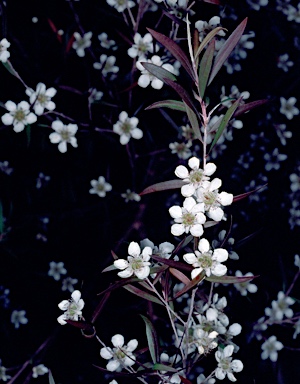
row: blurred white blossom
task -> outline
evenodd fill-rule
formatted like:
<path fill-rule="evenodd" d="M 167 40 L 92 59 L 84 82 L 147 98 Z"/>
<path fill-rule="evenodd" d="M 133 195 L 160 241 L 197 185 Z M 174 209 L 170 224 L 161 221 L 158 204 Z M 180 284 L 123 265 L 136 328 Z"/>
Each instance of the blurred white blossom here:
<path fill-rule="evenodd" d="M 286 54 L 288 53 L 280 55 L 277 59 L 277 67 L 281 69 L 285 72 L 288 72 L 289 68 L 293 66 L 294 64 L 290 59 L 289 61 L 289 56 L 290 55 Z"/>
<path fill-rule="evenodd" d="M 127 189 L 126 192 L 121 194 L 121 197 L 124 198 L 126 203 L 130 201 L 134 201 L 139 202 L 141 200 L 141 196 L 138 194 L 134 192 L 129 189 Z"/>
<path fill-rule="evenodd" d="M 261 347 L 263 351 L 261 354 L 261 358 L 264 360 L 268 359 L 269 357 L 272 362 L 276 362 L 278 358 L 278 351 L 282 349 L 284 347 L 282 343 L 279 340 L 278 342 L 276 336 L 273 335 L 263 343 Z"/>
<path fill-rule="evenodd" d="M 137 126 L 139 122 L 139 119 L 135 116 L 130 118 L 128 117 L 128 113 L 126 111 L 122 111 L 119 115 L 119 119 L 118 122 L 113 125 L 113 131 L 119 135 L 120 135 L 120 142 L 122 145 L 126 145 L 129 141 L 131 137 L 135 139 L 141 139 L 143 136 L 143 131 L 139 128 Z"/>
<path fill-rule="evenodd" d="M 28 102 L 24 101 L 20 102 L 17 106 L 13 101 L 7 101 L 5 104 L 6 109 L 10 112 L 4 114 L 1 118 L 4 125 L 13 125 L 13 129 L 15 132 L 19 132 L 23 131 L 26 125 L 35 123 L 37 119 L 36 115 L 30 111 L 30 106 Z"/>
<path fill-rule="evenodd" d="M 134 36 L 134 44 L 128 50 L 128 55 L 132 58 L 134 58 L 138 57 L 140 61 L 141 60 L 145 60 L 148 54 L 149 53 L 153 53 L 153 49 L 154 47 L 152 35 L 150 33 L 146 33 L 143 38 L 140 33 L 136 33 Z M 155 46 L 155 50 L 157 51 L 159 47 L 156 43 Z"/>
<path fill-rule="evenodd" d="M 101 46 L 106 49 L 110 49 L 110 48 L 114 50 L 117 49 L 116 42 L 113 40 L 108 39 L 108 37 L 107 33 L 104 32 L 100 34 L 99 33 L 98 37 Z"/>
<path fill-rule="evenodd" d="M 85 49 L 91 46 L 91 44 L 92 32 L 88 32 L 82 35 L 81 37 L 81 34 L 77 32 L 74 32 L 74 36 L 75 40 L 72 45 L 72 48 L 76 50 L 77 55 L 80 57 L 84 57 L 85 55 Z"/>
<path fill-rule="evenodd" d="M 276 170 L 280 169 L 280 162 L 284 161 L 287 159 L 287 155 L 285 154 L 280 154 L 278 148 L 275 148 L 271 154 L 265 152 L 264 159 L 266 161 L 265 168 L 266 171 Z"/>
<path fill-rule="evenodd" d="M 247 282 L 237 283 L 235 283 L 234 286 L 240 293 L 242 296 L 246 296 L 249 291 L 249 293 L 253 293 L 257 292 L 257 286 L 249 281 L 245 281 Z M 237 270 L 235 273 L 235 276 L 240 277 L 245 276 L 245 277 L 249 276 L 253 276 L 254 275 L 250 272 L 244 274 L 243 275 L 241 271 Z"/>
<path fill-rule="evenodd" d="M 218 366 L 216 370 L 215 375 L 217 379 L 222 380 L 227 376 L 230 381 L 236 381 L 236 379 L 234 375 L 233 376 L 233 372 L 238 372 L 242 371 L 243 367 L 243 363 L 239 360 L 232 360 L 232 354 L 234 350 L 234 346 L 232 345 L 227 345 L 223 350 L 219 350 L 215 353 L 215 357 L 218 363 Z"/>
<path fill-rule="evenodd" d="M 296 106 L 295 108 L 295 102 L 296 104 L 297 100 L 295 97 L 291 97 L 288 99 L 283 98 L 285 97 L 280 97 L 280 101 L 281 105 L 280 109 L 280 113 L 284 114 L 288 120 L 294 119 L 293 118 L 293 117 L 299 114 L 299 110 Z"/>
<path fill-rule="evenodd" d="M 177 154 L 178 158 L 185 160 L 189 158 L 192 154 L 190 147 L 192 146 L 192 142 L 188 141 L 189 142 L 180 142 L 182 143 L 174 142 L 169 144 L 169 148 L 171 149 L 171 153 L 173 154 Z"/>
<path fill-rule="evenodd" d="M 4 63 L 7 62 L 7 61 L 10 56 L 10 52 L 6 49 L 10 47 L 10 42 L 5 38 L 3 38 L 0 42 L 0 61 Z"/>
<path fill-rule="evenodd" d="M 103 76 L 105 77 L 109 74 L 115 74 L 119 71 L 119 67 L 115 65 L 116 61 L 116 57 L 114 56 L 107 56 L 106 54 L 102 54 L 100 57 L 100 61 L 93 64 L 93 67 L 98 70 L 101 70 Z"/>
<path fill-rule="evenodd" d="M 107 4 L 115 8 L 118 12 L 122 12 L 128 8 L 131 8 L 135 6 L 135 5 L 134 1 L 130 0 L 106 0 Z"/>
<path fill-rule="evenodd" d="M 108 192 L 112 190 L 112 188 L 111 184 L 108 183 L 103 176 L 99 176 L 98 180 L 93 179 L 90 183 L 92 187 L 89 191 L 90 194 L 96 194 L 100 197 L 104 197 L 106 196 L 106 192 Z"/>
<path fill-rule="evenodd" d="M 19 328 L 20 324 L 24 324 L 24 325 L 28 323 L 28 319 L 26 317 L 26 311 L 24 310 L 14 310 L 11 315 L 11 323 L 14 325 L 16 329 Z"/>
<path fill-rule="evenodd" d="M 32 369 L 32 373 L 33 371 L 32 376 L 33 378 L 37 378 L 37 377 L 45 374 L 49 372 L 49 370 L 44 364 L 40 364 L 36 366 L 35 365 Z"/>
<path fill-rule="evenodd" d="M 48 276 L 53 277 L 56 281 L 60 280 L 61 276 L 61 275 L 65 275 L 67 272 L 67 271 L 64 266 L 64 262 L 57 262 L 51 261 L 49 264 L 50 268 L 48 272 Z"/>
<path fill-rule="evenodd" d="M 69 292 L 73 292 L 74 290 L 74 285 L 78 283 L 78 279 L 69 277 L 66 277 L 66 278 L 62 280 L 62 291 L 64 291 L 68 290 Z"/>

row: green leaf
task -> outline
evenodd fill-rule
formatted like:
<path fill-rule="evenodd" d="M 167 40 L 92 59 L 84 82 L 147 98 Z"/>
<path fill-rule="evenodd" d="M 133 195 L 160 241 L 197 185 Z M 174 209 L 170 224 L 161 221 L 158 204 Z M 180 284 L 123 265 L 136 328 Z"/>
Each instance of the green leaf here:
<path fill-rule="evenodd" d="M 211 275 L 210 277 L 206 277 L 206 280 L 210 282 L 217 283 L 230 284 L 237 283 L 241 283 L 248 282 L 255 278 L 259 277 L 259 275 L 253 276 L 244 276 L 240 277 L 232 276 L 221 276 L 219 277 Z"/>
<path fill-rule="evenodd" d="M 203 141 L 202 138 L 199 126 L 199 121 L 196 114 L 193 111 L 188 105 L 184 102 L 185 109 L 190 122 L 196 138 L 198 138 L 201 142 Z"/>
<path fill-rule="evenodd" d="M 172 180 L 158 183 L 153 185 L 146 188 L 139 194 L 140 196 L 151 193 L 156 192 L 173 189 L 181 188 L 186 183 L 181 180 L 175 179 L 177 180 Z"/>
<path fill-rule="evenodd" d="M 195 55 L 195 60 L 196 60 L 202 51 L 209 42 L 222 30 L 227 30 L 224 28 L 220 27 L 216 27 L 206 35 L 206 36 L 201 43 Z"/>
<path fill-rule="evenodd" d="M 219 126 L 213 141 L 209 150 L 209 152 L 210 152 L 222 134 L 224 130 L 228 124 L 238 106 L 242 99 L 241 97 L 235 101 L 227 111 L 222 120 Z"/>
<path fill-rule="evenodd" d="M 175 81 L 178 79 L 172 73 L 160 66 L 158 66 L 152 63 L 145 62 L 141 62 L 145 69 L 160 80 L 164 82 L 165 82 L 165 79 L 169 79 L 173 81 Z"/>
<path fill-rule="evenodd" d="M 55 382 L 51 371 L 49 369 L 49 384 L 55 384 Z"/>
<path fill-rule="evenodd" d="M 144 109 L 147 110 L 157 108 L 169 108 L 173 110 L 177 110 L 179 111 L 186 112 L 186 110 L 183 102 L 182 101 L 172 100 L 166 100 L 162 101 L 156 102 Z"/>
<path fill-rule="evenodd" d="M 3 208 L 1 200 L 0 202 L 0 234 L 2 234 L 4 230 L 4 223 L 3 212 Z"/>
<path fill-rule="evenodd" d="M 149 28 L 147 28 L 147 29 L 155 39 L 168 49 L 173 56 L 180 62 L 183 67 L 194 81 L 196 80 L 192 65 L 191 64 L 187 56 L 183 50 L 171 39 L 168 37 Z"/>
<path fill-rule="evenodd" d="M 238 43 L 243 33 L 247 23 L 248 18 L 245 18 L 238 26 L 229 37 L 225 42 L 223 46 L 220 49 L 215 59 L 214 63 L 208 83 L 208 85 L 211 83 L 219 71 L 234 49 Z"/>
<path fill-rule="evenodd" d="M 146 327 L 146 334 L 151 358 L 154 364 L 156 364 L 158 360 L 159 356 L 159 349 L 157 335 L 154 327 L 150 320 L 146 317 L 142 315 L 140 315 L 145 323 Z"/>
<path fill-rule="evenodd" d="M 174 368 L 170 366 L 158 363 L 156 364 L 154 364 L 152 368 L 154 370 L 172 372 L 177 372 L 177 369 Z"/>
<path fill-rule="evenodd" d="M 163 303 L 156 297 L 149 293 L 139 289 L 139 288 L 132 286 L 134 285 L 129 284 L 124 286 L 123 287 L 123 288 L 132 293 L 146 300 L 152 301 L 153 302 L 157 304 L 163 305 Z"/>
<path fill-rule="evenodd" d="M 207 84 L 212 65 L 215 49 L 215 39 L 212 39 L 207 48 L 204 54 L 200 63 L 199 72 L 199 90 L 201 98 L 203 99 Z"/>
<path fill-rule="evenodd" d="M 18 75 L 9 62 L 2 62 L 3 66 L 6 68 L 9 73 L 18 78 L 20 77 Z"/>
<path fill-rule="evenodd" d="M 233 116 L 234 117 L 238 116 L 251 110 L 255 108 L 264 104 L 268 103 L 270 101 L 267 99 L 263 99 L 261 100 L 257 100 L 252 102 L 246 103 L 238 107 Z"/>

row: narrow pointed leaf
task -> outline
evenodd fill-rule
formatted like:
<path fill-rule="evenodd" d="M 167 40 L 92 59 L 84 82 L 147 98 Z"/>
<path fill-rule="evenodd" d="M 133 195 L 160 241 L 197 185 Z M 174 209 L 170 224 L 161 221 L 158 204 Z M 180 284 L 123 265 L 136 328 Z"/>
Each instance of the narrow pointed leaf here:
<path fill-rule="evenodd" d="M 220 3 L 221 5 L 220 0 L 203 0 L 203 2 L 212 4 L 216 5 L 220 5 Z"/>
<path fill-rule="evenodd" d="M 145 69 L 160 80 L 164 82 L 165 82 L 165 79 L 169 79 L 173 81 L 175 81 L 177 80 L 176 76 L 175 76 L 169 71 L 160 66 L 158 66 L 152 63 L 145 62 L 141 62 Z"/>
<path fill-rule="evenodd" d="M 199 74 L 199 90 L 201 98 L 203 99 L 206 88 L 212 65 L 215 49 L 215 39 L 212 39 L 207 48 L 204 54 L 200 63 Z"/>
<path fill-rule="evenodd" d="M 181 262 L 168 259 L 163 258 L 158 256 L 152 255 L 152 258 L 157 261 L 161 262 L 161 263 L 172 267 L 178 269 L 187 271 L 191 271 L 193 268 L 192 266 Z"/>
<path fill-rule="evenodd" d="M 102 269 L 102 273 L 108 272 L 114 270 L 118 269 L 113 265 L 111 265 L 107 267 L 103 270 Z"/>
<path fill-rule="evenodd" d="M 240 277 L 232 276 L 221 276 L 219 277 L 211 275 L 210 277 L 206 277 L 206 280 L 210 282 L 217 283 L 229 284 L 240 283 L 248 282 L 255 278 L 259 277 L 259 275 L 253 276 L 244 276 Z"/>
<path fill-rule="evenodd" d="M 254 193 L 263 188 L 267 186 L 269 184 L 267 183 L 251 191 L 235 196 L 234 195 L 233 202 L 234 202 L 238 201 L 247 197 L 253 193 Z"/>
<path fill-rule="evenodd" d="M 186 110 L 183 102 L 182 101 L 172 100 L 166 100 L 162 101 L 156 102 L 144 109 L 147 110 L 157 108 L 169 108 L 175 110 L 186 112 Z"/>
<path fill-rule="evenodd" d="M 146 317 L 142 315 L 140 315 L 145 323 L 146 327 L 146 333 L 149 349 L 149 350 L 153 363 L 156 364 L 159 358 L 159 349 L 157 335 L 154 327 L 150 320 Z"/>
<path fill-rule="evenodd" d="M 169 269 L 170 273 L 174 276 L 180 281 L 186 285 L 190 283 L 190 279 L 180 271 L 178 269 L 170 267 Z"/>
<path fill-rule="evenodd" d="M 207 44 L 222 30 L 226 30 L 226 29 L 221 27 L 217 27 L 215 28 L 209 32 L 203 40 L 198 48 L 196 53 L 195 55 L 195 59 L 196 61 L 198 57 Z"/>
<path fill-rule="evenodd" d="M 164 364 L 156 363 L 158 364 L 154 364 L 152 368 L 154 370 L 163 371 L 172 372 L 176 373 L 177 371 L 178 370 L 170 366 Z"/>
<path fill-rule="evenodd" d="M 118 281 L 115 283 L 111 284 L 108 288 L 103 291 L 97 294 L 100 295 L 105 294 L 105 293 L 113 291 L 119 288 L 124 286 L 125 285 L 135 282 L 139 282 L 141 280 L 136 277 L 132 277 L 124 279 Z"/>
<path fill-rule="evenodd" d="M 223 46 L 220 49 L 215 59 L 214 63 L 209 80 L 208 85 L 210 84 L 217 74 L 236 46 L 240 39 L 245 29 L 247 22 L 247 18 L 245 18 L 238 26 L 229 37 L 225 42 Z"/>
<path fill-rule="evenodd" d="M 213 141 L 210 148 L 209 152 L 210 152 L 222 134 L 224 130 L 228 124 L 238 106 L 242 99 L 243 98 L 240 98 L 236 100 L 227 111 L 223 118 L 217 131 Z"/>
<path fill-rule="evenodd" d="M 163 305 L 161 301 L 156 297 L 155 296 L 136 287 L 130 284 L 123 286 L 123 288 L 132 293 L 146 300 L 148 300 L 157 304 Z"/>
<path fill-rule="evenodd" d="M 238 116 L 247 112 L 255 108 L 264 104 L 268 103 L 270 101 L 267 99 L 263 99 L 261 100 L 257 100 L 252 102 L 246 103 L 238 107 L 233 116 L 234 117 Z"/>
<path fill-rule="evenodd" d="M 201 273 L 192 280 L 191 279 L 190 283 L 186 284 L 185 287 L 176 294 L 173 299 L 174 300 L 181 296 L 197 285 L 206 278 L 206 276 L 205 271 L 202 271 Z"/>
<path fill-rule="evenodd" d="M 103 296 L 93 313 L 91 320 L 92 325 L 97 319 L 105 305 L 107 301 L 110 296 L 111 292 L 106 292 Z"/>
<path fill-rule="evenodd" d="M 188 245 L 194 238 L 192 235 L 188 235 L 190 236 L 185 237 L 177 246 L 175 250 L 174 249 L 173 254 L 177 254 L 179 251 L 181 249 Z"/>
<path fill-rule="evenodd" d="M 187 105 L 196 113 L 197 113 L 197 111 L 189 94 L 180 84 L 169 79 L 165 79 L 164 82 L 173 88 Z"/>
<path fill-rule="evenodd" d="M 66 319 L 65 321 L 69 324 L 77 328 L 88 331 L 94 331 L 94 327 L 90 324 L 83 322 L 79 321 L 75 321 Z"/>
<path fill-rule="evenodd" d="M 172 189 L 176 189 L 180 188 L 185 184 L 187 184 L 182 180 L 175 179 L 177 180 L 172 180 L 158 183 L 153 185 L 146 188 L 139 194 L 140 196 L 151 193 L 156 192 L 168 190 Z"/>
<path fill-rule="evenodd" d="M 195 75 L 191 64 L 187 56 L 183 50 L 171 39 L 168 37 L 149 28 L 147 28 L 147 29 L 155 39 L 168 49 L 173 56 L 180 62 L 183 67 L 194 81 L 195 81 Z"/>
<path fill-rule="evenodd" d="M 198 138 L 202 143 L 202 138 L 199 126 L 199 121 L 196 114 L 194 112 L 188 105 L 184 102 L 185 109 L 191 125 L 194 132 L 196 138 Z"/>

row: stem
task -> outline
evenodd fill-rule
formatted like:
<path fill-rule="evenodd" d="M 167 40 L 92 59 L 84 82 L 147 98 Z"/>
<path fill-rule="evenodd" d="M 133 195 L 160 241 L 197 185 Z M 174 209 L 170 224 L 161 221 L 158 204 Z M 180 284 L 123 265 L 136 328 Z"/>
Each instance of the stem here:
<path fill-rule="evenodd" d="M 288 296 L 291 291 L 293 288 L 300 274 L 300 268 L 294 277 L 293 281 L 292 282 L 285 295 Z"/>
<path fill-rule="evenodd" d="M 192 315 L 194 307 L 194 304 L 196 292 L 198 288 L 198 287 L 192 290 L 192 292 L 190 306 L 187 322 L 186 322 L 184 331 L 184 335 L 187 334 L 189 325 Z M 185 358 L 183 362 L 185 363 L 187 358 L 188 352 L 188 343 L 189 345 L 188 341 L 186 344 L 185 353 Z"/>

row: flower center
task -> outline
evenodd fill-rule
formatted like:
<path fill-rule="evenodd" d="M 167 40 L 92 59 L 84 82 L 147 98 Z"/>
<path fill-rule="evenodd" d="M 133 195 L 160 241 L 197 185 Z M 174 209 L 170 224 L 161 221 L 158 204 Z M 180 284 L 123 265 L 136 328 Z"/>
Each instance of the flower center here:
<path fill-rule="evenodd" d="M 182 220 L 184 221 L 182 221 L 185 226 L 190 226 L 194 225 L 195 221 L 195 215 L 189 212 L 184 214 L 183 213 Z"/>
<path fill-rule="evenodd" d="M 25 112 L 21 109 L 18 110 L 17 109 L 14 115 L 14 118 L 18 121 L 20 122 L 24 120 L 26 116 Z"/>
<path fill-rule="evenodd" d="M 147 44 L 142 41 L 142 42 L 139 43 L 137 48 L 140 53 L 144 53 L 148 51 L 149 44 Z"/>
<path fill-rule="evenodd" d="M 96 189 L 98 191 L 104 191 L 104 185 L 102 184 L 97 184 Z"/>
<path fill-rule="evenodd" d="M 217 193 L 209 191 L 208 191 L 203 194 L 203 199 L 204 203 L 207 207 L 211 207 L 215 205 L 216 205 L 217 201 Z"/>
<path fill-rule="evenodd" d="M 229 359 L 224 358 L 221 362 L 220 365 L 223 370 L 227 372 L 230 371 L 231 371 L 231 358 Z"/>
<path fill-rule="evenodd" d="M 139 258 L 135 258 L 130 262 L 132 270 L 137 271 L 135 270 L 139 270 L 144 267 L 143 261 Z"/>
<path fill-rule="evenodd" d="M 122 124 L 121 128 L 125 134 L 129 134 L 131 130 L 132 126 L 131 125 L 128 121 L 126 121 Z"/>
<path fill-rule="evenodd" d="M 198 260 L 200 264 L 203 269 L 210 268 L 211 268 L 213 264 L 213 259 L 212 261 L 211 254 L 209 253 L 202 253 L 198 258 Z"/>
<path fill-rule="evenodd" d="M 201 182 L 203 177 L 203 171 L 199 169 L 200 170 L 192 171 L 191 171 L 190 175 L 190 179 L 191 183 L 192 183 L 196 184 Z"/>
<path fill-rule="evenodd" d="M 127 357 L 126 356 L 126 355 L 121 348 L 117 348 L 119 349 L 116 349 L 115 354 L 116 359 L 121 360 L 122 360 Z"/>
<path fill-rule="evenodd" d="M 64 141 L 68 141 L 70 137 L 70 135 L 69 131 L 68 131 L 64 129 L 60 132 L 61 137 Z"/>
<path fill-rule="evenodd" d="M 48 97 L 44 94 L 39 94 L 37 98 L 37 101 L 42 105 L 46 104 L 47 100 L 48 102 Z"/>

